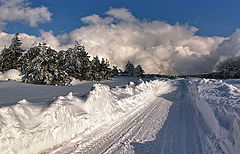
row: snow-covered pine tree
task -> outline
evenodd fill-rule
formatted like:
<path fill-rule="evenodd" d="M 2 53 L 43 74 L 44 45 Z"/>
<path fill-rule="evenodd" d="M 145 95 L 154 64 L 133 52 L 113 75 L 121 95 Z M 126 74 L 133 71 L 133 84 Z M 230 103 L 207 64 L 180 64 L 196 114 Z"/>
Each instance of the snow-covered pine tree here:
<path fill-rule="evenodd" d="M 143 76 L 144 70 L 143 70 L 141 65 L 139 65 L 134 69 L 134 73 L 133 76 L 139 77 Z"/>
<path fill-rule="evenodd" d="M 21 41 L 18 36 L 20 34 L 16 33 L 12 39 L 11 42 L 10 46 L 8 48 L 4 48 L 1 53 L 0 58 L 0 70 L 2 71 L 6 71 L 10 69 L 18 69 L 21 65 L 19 63 L 19 59 L 22 55 L 24 51 L 21 47 L 22 44 Z"/>
<path fill-rule="evenodd" d="M 71 55 L 71 49 L 69 49 L 65 51 L 63 50 L 59 51 L 58 54 L 58 62 L 57 60 L 58 65 L 61 70 L 64 70 L 70 74 L 74 71 L 70 71 L 73 70 L 69 68 L 71 64 L 71 58 L 72 60 Z"/>
<path fill-rule="evenodd" d="M 134 72 L 134 65 L 129 61 L 128 61 L 125 67 L 125 72 L 124 70 L 123 74 L 129 76 L 133 76 Z"/>
<path fill-rule="evenodd" d="M 79 66 L 78 69 L 79 74 L 80 74 L 79 78 L 84 80 L 88 80 L 89 76 L 90 62 L 89 58 L 91 57 L 87 55 L 89 54 L 85 51 L 85 47 L 80 45 L 77 41 L 74 49 L 76 52 L 76 56 L 77 54 L 78 61 L 77 65 Z"/>
<path fill-rule="evenodd" d="M 216 70 L 219 72 L 221 72 L 221 75 L 225 78 L 240 78 L 240 57 L 238 56 L 239 57 L 229 58 L 227 59 L 218 63 L 216 66 Z"/>
<path fill-rule="evenodd" d="M 13 68 L 14 65 L 12 60 L 11 57 L 11 52 L 8 48 L 4 48 L 1 52 L 0 57 L 0 71 L 4 71 L 3 72 Z"/>
<path fill-rule="evenodd" d="M 77 79 L 84 80 L 88 80 L 89 76 L 90 62 L 88 54 L 85 50 L 85 47 L 80 45 L 79 44 L 77 41 L 74 48 L 69 48 L 69 49 L 65 51 L 61 51 L 58 53 L 59 65 L 60 69 L 61 69 L 67 72 L 68 74 L 69 75 Z"/>
<path fill-rule="evenodd" d="M 23 55 L 21 59 L 21 63 L 25 63 L 21 69 L 25 74 L 26 78 L 25 82 L 35 84 L 57 85 L 70 85 L 71 79 L 66 72 L 58 68 L 57 61 L 58 61 L 57 52 L 49 47 L 47 47 L 45 43 L 41 44 L 40 44 L 36 47 L 31 48 Z"/>
<path fill-rule="evenodd" d="M 101 68 L 100 70 L 101 65 L 100 61 L 98 57 L 99 56 L 95 56 L 95 58 L 94 56 L 91 62 L 90 68 L 90 72 L 89 74 L 90 80 L 94 80 L 99 81 L 101 80 L 101 76 L 100 72 Z"/>
<path fill-rule="evenodd" d="M 106 58 L 106 61 L 103 57 L 100 65 L 100 71 L 99 69 L 100 73 L 99 71 L 101 78 L 102 79 L 109 79 L 111 76 L 111 68 L 109 68 L 109 62 Z"/>
<path fill-rule="evenodd" d="M 117 67 L 118 66 L 113 66 L 113 67 L 111 72 L 112 76 L 118 76 L 120 73 Z"/>
<path fill-rule="evenodd" d="M 67 64 L 67 58 L 66 57 L 68 49 L 67 51 L 61 50 L 60 52 L 59 50 L 57 57 L 58 55 L 58 58 L 57 63 L 60 69 L 65 70 L 65 68 Z"/>
<path fill-rule="evenodd" d="M 94 80 L 99 81 L 102 79 L 110 79 L 108 78 L 112 77 L 111 68 L 109 68 L 109 62 L 106 58 L 106 60 L 102 58 L 101 63 L 100 61 L 98 57 L 99 56 L 95 56 L 91 62 L 90 73 L 89 72 L 90 80 Z"/>

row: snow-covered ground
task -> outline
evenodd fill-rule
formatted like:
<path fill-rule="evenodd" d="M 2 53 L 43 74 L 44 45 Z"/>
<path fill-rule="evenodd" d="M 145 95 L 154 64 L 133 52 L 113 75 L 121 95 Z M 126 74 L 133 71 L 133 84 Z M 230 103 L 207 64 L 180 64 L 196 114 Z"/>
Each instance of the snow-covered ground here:
<path fill-rule="evenodd" d="M 200 95 L 201 101 L 205 106 L 198 110 L 203 114 L 203 119 L 207 122 L 209 129 L 204 133 L 207 139 L 207 144 L 211 145 L 214 153 L 225 153 L 240 154 L 240 90 L 239 88 L 240 80 L 205 80 L 198 81 L 198 94 Z M 207 148 L 207 146 L 203 148 Z"/>
<path fill-rule="evenodd" d="M 181 79 L 169 80 L 163 79 L 147 80 L 143 81 L 137 78 L 118 77 L 108 81 L 102 81 L 101 83 L 87 82 L 79 83 L 75 81 L 74 86 L 64 87 L 33 85 L 11 81 L 0 81 L 0 147 L 1 153 L 39 153 L 43 152 L 50 153 L 163 153 L 227 153 L 238 154 L 240 151 L 240 80 L 217 80 L 195 79 Z M 3 78 L 9 78 L 6 74 Z"/>
<path fill-rule="evenodd" d="M 24 75 L 19 71 L 15 69 L 11 69 L 9 70 L 4 73 L 0 72 L 0 80 L 9 80 L 22 81 L 22 79 Z"/>

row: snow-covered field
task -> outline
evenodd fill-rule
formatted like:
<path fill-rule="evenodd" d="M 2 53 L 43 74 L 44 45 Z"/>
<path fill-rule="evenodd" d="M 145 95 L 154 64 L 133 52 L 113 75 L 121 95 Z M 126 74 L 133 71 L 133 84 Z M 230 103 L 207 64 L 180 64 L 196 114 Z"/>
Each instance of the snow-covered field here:
<path fill-rule="evenodd" d="M 229 153 L 236 154 L 240 153 L 240 80 L 217 80 L 195 79 L 181 79 L 169 80 L 165 79 L 145 80 L 144 81 L 137 78 L 118 77 L 108 81 L 102 81 L 101 83 L 87 82 L 79 83 L 75 81 L 74 86 L 67 87 L 55 86 L 32 85 L 13 81 L 0 81 L 0 153 L 39 153 L 43 152 L 50 153 L 166 153 Z M 0 80 L 9 80 L 9 74 L 0 74 Z M 17 78 L 19 82 L 21 74 L 14 72 L 15 76 L 11 77 L 11 79 Z"/>

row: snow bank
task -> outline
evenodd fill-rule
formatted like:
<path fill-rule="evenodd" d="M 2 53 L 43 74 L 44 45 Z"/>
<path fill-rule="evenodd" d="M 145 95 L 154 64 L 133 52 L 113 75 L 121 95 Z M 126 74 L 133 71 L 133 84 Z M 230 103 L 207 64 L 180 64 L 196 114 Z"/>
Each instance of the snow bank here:
<path fill-rule="evenodd" d="M 240 109 L 240 90 L 233 84 L 228 84 L 226 80 L 204 79 L 199 81 L 198 87 L 198 93 L 203 101 L 201 102 L 197 102 L 197 106 L 211 130 L 210 134 L 204 136 L 208 138 L 209 142 L 213 147 L 212 149 L 216 149 L 215 153 L 227 153 L 238 154 L 240 150 Z M 230 82 L 239 84 L 240 80 L 235 80 Z"/>
<path fill-rule="evenodd" d="M 89 94 L 85 100 L 75 97 L 72 92 L 65 96 L 61 96 L 49 102 L 40 104 L 34 104 L 25 100 L 21 100 L 15 105 L 0 108 L 0 147 L 1 153 L 34 153 L 43 152 L 72 139 L 77 135 L 87 131 L 91 131 L 104 124 L 109 123 L 131 112 L 138 107 L 144 106 L 159 95 L 167 92 L 171 86 L 169 82 L 154 80 L 156 81 L 142 82 L 137 86 L 132 83 L 126 86 L 125 88 L 121 87 L 110 89 L 108 86 L 100 84 L 95 84 Z"/>
<path fill-rule="evenodd" d="M 82 82 L 84 81 L 81 81 L 75 78 L 72 78 L 72 80 L 70 84 L 73 86 L 80 84 L 84 83 Z"/>
<path fill-rule="evenodd" d="M 21 72 L 15 69 L 11 69 L 3 73 L 0 72 L 0 80 L 11 80 L 22 81 L 23 75 Z"/>

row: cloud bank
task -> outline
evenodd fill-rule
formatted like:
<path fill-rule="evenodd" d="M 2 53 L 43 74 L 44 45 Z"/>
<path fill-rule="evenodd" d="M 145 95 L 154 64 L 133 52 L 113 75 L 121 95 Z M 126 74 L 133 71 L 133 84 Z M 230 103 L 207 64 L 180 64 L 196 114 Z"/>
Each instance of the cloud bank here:
<path fill-rule="evenodd" d="M 0 18 L 0 30 L 3 30 L 5 26 L 8 22 L 17 21 L 23 21 L 28 23 L 31 27 L 37 26 L 38 23 L 42 23 L 47 22 L 51 20 L 51 14 L 48 10 L 48 8 L 44 6 L 32 8 L 33 7 L 30 7 L 28 0 L 0 0 L 0 11 L 1 9 Z"/>
<path fill-rule="evenodd" d="M 105 16 L 100 16 L 96 14 L 81 18 L 85 25 L 65 34 L 54 36 L 51 31 L 47 32 L 41 31 L 41 37 L 30 36 L 26 34 L 20 34 L 20 38 L 25 45 L 24 49 L 43 41 L 56 50 L 66 49 L 73 46 L 75 40 L 86 46 L 85 47 L 91 56 L 98 55 L 110 60 L 111 65 L 116 65 L 123 69 L 128 60 L 137 65 L 139 64 L 143 66 L 144 70 L 148 73 L 177 74 L 187 74 L 206 73 L 212 71 L 216 63 L 220 60 L 230 56 L 240 55 L 240 30 L 238 30 L 228 38 L 200 36 L 195 33 L 199 30 L 195 27 L 187 25 L 181 25 L 177 23 L 174 25 L 169 24 L 166 22 L 158 20 L 148 21 L 150 20 L 140 20 L 133 16 L 127 9 L 123 8 L 118 9 L 112 8 L 103 15 Z M 9 42 L 12 36 L 2 32 L 0 34 L 0 46 L 1 48 Z"/>

